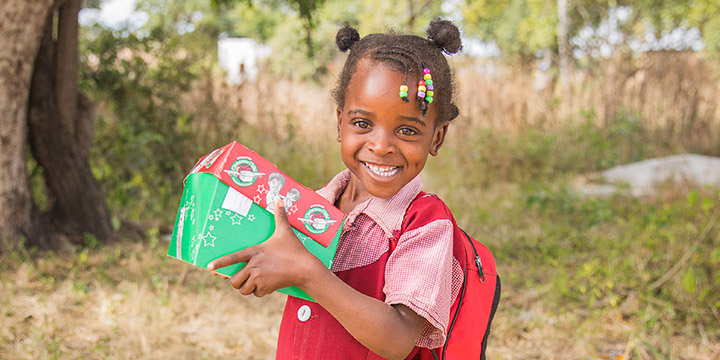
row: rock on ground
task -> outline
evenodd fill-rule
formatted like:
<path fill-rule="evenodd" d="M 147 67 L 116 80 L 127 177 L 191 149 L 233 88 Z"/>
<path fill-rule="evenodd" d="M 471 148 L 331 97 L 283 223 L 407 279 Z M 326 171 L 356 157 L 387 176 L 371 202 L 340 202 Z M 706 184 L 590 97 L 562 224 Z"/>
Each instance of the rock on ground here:
<path fill-rule="evenodd" d="M 599 174 L 600 184 L 591 184 L 586 181 L 579 181 L 578 189 L 581 193 L 589 195 L 609 195 L 616 191 L 618 186 L 626 184 L 629 188 L 630 194 L 634 196 L 644 196 L 653 194 L 658 186 L 668 182 L 715 187 L 720 187 L 720 158 L 694 154 L 681 154 L 641 161 L 611 168 Z"/>

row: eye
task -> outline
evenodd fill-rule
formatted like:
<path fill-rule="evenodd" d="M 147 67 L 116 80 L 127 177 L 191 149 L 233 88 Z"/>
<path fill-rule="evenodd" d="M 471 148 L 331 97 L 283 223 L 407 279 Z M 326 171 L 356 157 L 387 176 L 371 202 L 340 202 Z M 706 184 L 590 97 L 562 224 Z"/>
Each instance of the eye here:
<path fill-rule="evenodd" d="M 418 132 L 414 129 L 406 127 L 405 127 L 398 129 L 398 132 L 402 135 L 408 136 L 412 136 L 418 134 Z"/>
<path fill-rule="evenodd" d="M 360 119 L 353 121 L 353 125 L 359 128 L 364 129 L 369 129 L 371 126 L 370 122 L 369 122 L 365 120 Z"/>

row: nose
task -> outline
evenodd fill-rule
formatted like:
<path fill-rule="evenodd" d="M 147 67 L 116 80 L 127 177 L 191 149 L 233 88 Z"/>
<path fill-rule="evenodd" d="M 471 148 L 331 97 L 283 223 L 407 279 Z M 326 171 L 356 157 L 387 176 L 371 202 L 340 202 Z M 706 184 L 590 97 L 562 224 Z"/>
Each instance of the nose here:
<path fill-rule="evenodd" d="M 394 142 L 394 138 L 392 132 L 386 130 L 378 129 L 373 132 L 370 139 L 367 144 L 367 148 L 373 153 L 379 155 L 383 155 L 396 152 L 396 150 Z"/>

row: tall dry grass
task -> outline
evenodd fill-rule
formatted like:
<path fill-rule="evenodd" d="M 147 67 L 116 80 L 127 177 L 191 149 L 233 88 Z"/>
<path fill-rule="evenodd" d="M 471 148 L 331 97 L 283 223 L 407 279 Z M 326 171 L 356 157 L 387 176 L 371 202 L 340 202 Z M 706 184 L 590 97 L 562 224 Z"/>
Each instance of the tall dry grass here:
<path fill-rule="evenodd" d="M 462 123 L 514 133 L 533 127 L 550 128 L 564 126 L 569 122 L 590 120 L 599 126 L 608 126 L 618 112 L 631 112 L 650 128 L 666 130 L 666 134 L 677 133 L 678 140 L 694 140 L 686 144 L 709 150 L 716 150 L 717 135 L 698 133 L 703 130 L 716 129 L 720 120 L 720 110 L 716 100 L 720 98 L 720 70 L 702 52 L 664 52 L 643 53 L 638 57 L 620 56 L 577 69 L 570 74 L 568 93 L 564 94 L 552 69 L 543 71 L 531 66 L 524 68 L 502 66 L 491 62 L 479 62 L 473 59 L 461 58 L 455 61 L 459 93 L 458 100 Z"/>
<path fill-rule="evenodd" d="M 542 72 L 532 65 L 525 68 L 507 66 L 492 60 L 481 60 L 462 57 L 451 58 L 456 73 L 457 101 L 461 114 L 451 127 L 448 147 L 502 138 L 526 141 L 522 137 L 532 133 L 563 137 L 572 128 L 583 125 L 592 129 L 612 131 L 617 138 L 634 136 L 625 127 L 638 127 L 642 130 L 631 140 L 644 144 L 645 150 L 641 156 L 645 158 L 683 152 L 720 155 L 720 69 L 702 52 L 654 52 L 635 57 L 619 57 L 605 60 L 576 69 L 569 80 L 568 93 L 562 93 L 562 88 L 552 69 Z M 299 137 L 309 150 L 334 154 L 335 122 L 335 105 L 330 95 L 342 58 L 338 58 L 329 67 L 329 75 L 321 82 L 297 82 L 261 73 L 257 81 L 238 85 L 227 85 L 217 74 L 207 78 L 186 96 L 186 110 L 195 117 L 194 124 L 199 143 L 221 145 L 231 136 L 252 142 L 253 137 L 272 138 L 286 143 L 288 136 Z M 494 170 L 502 177 L 513 169 L 503 169 L 502 164 L 516 165 L 508 161 L 506 149 L 501 152 L 485 154 L 498 162 Z M 341 167 L 340 162 L 331 162 L 331 166 L 322 170 L 323 174 L 331 173 Z M 262 149 L 281 159 L 285 156 L 270 147 Z M 639 160 L 626 153 L 624 161 Z"/>

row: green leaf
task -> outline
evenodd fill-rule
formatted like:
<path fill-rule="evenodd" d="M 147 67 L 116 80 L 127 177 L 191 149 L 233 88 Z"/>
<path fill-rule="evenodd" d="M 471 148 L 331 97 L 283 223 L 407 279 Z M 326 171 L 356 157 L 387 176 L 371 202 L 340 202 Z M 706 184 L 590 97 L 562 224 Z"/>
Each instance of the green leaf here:
<path fill-rule="evenodd" d="M 687 293 L 695 293 L 696 289 L 696 278 L 693 269 L 688 269 L 683 277 L 683 287 Z"/>
<path fill-rule="evenodd" d="M 711 262 L 720 262 L 720 248 L 717 248 L 713 250 L 711 254 Z"/>
<path fill-rule="evenodd" d="M 714 207 L 714 203 L 712 199 L 710 198 L 703 198 L 701 202 L 701 209 L 705 212 L 707 213 L 708 212 Z"/>
<path fill-rule="evenodd" d="M 697 203 L 699 199 L 699 192 L 696 190 L 694 190 L 690 192 L 687 197 L 687 203 L 688 207 L 694 207 Z"/>

